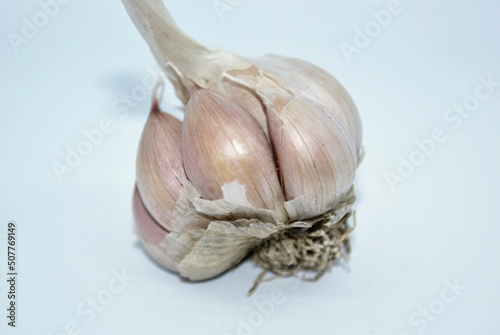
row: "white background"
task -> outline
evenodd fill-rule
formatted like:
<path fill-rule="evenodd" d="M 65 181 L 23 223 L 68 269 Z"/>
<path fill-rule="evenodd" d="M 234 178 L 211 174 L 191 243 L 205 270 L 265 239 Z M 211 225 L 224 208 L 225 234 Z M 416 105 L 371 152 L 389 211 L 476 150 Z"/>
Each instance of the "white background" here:
<path fill-rule="evenodd" d="M 317 283 L 296 283 L 280 279 L 264 285 L 249 299 L 245 294 L 260 271 L 247 261 L 217 279 L 201 283 L 186 283 L 153 263 L 135 238 L 131 210 L 137 143 L 148 112 L 149 96 L 140 100 L 127 117 L 121 120 L 111 104 L 140 86 L 156 63 L 119 1 L 70 1 L 16 52 L 7 38 L 9 33 L 21 34 L 24 16 L 30 21 L 41 9 L 37 1 L 3 0 L 0 5 L 0 233 L 0 334 L 63 334 L 65 327 L 76 327 L 75 334 L 353 334 L 500 334 L 499 205 L 500 87 L 458 126 L 445 120 L 446 111 L 474 95 L 480 76 L 500 81 L 499 4 L 495 0 L 457 1 L 402 0 L 402 11 L 349 62 L 338 47 L 342 42 L 354 44 L 356 26 L 362 29 L 373 19 L 371 12 L 387 8 L 389 1 L 261 0 L 233 1 L 234 10 L 219 18 L 211 0 L 165 1 L 181 27 L 201 42 L 253 57 L 270 52 L 304 58 L 330 71 L 348 88 L 359 108 L 363 122 L 367 155 L 357 175 L 357 222 L 349 268 L 337 265 Z M 18 223 L 19 295 L 17 329 L 6 327 L 6 225 L 10 219 Z M 72 172 L 65 173 L 60 183 L 52 166 L 54 162 L 64 163 L 68 147 L 75 149 L 84 138 L 83 131 L 95 128 L 106 117 L 113 121 L 113 129 Z M 442 128 L 447 138 L 393 191 L 386 180 L 387 171 L 396 173 L 401 158 L 408 159 L 418 148 L 415 142 L 429 137 L 436 128 Z M 123 271 L 133 278 L 93 319 L 76 311 L 79 306 L 88 311 L 87 299 L 105 296 L 114 271 Z M 264 316 L 255 305 L 269 306 L 273 292 L 283 296 Z M 180 105 L 168 88 L 166 108 L 173 111 Z M 455 295 L 447 289 L 447 282 L 461 285 Z"/>

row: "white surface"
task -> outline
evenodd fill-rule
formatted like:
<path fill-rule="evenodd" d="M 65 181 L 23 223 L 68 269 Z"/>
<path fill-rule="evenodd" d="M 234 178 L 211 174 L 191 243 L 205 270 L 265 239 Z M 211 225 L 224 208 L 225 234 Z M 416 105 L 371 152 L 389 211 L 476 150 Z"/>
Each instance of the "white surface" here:
<path fill-rule="evenodd" d="M 20 33 L 23 20 L 41 10 L 36 1 L 8 1 L 0 3 L 0 93 L 0 221 L 2 234 L 9 219 L 17 221 L 19 228 L 19 274 L 18 327 L 14 330 L 5 325 L 5 234 L 0 242 L 0 334 L 59 334 L 74 321 L 79 334 L 245 334 L 241 320 L 256 325 L 245 333 L 268 334 L 498 334 L 500 330 L 499 214 L 499 126 L 500 87 L 455 130 L 442 118 L 447 110 L 474 93 L 480 76 L 491 76 L 500 82 L 499 5 L 497 1 L 402 1 L 403 10 L 349 63 L 338 47 L 342 41 L 353 43 L 355 26 L 364 27 L 372 18 L 369 12 L 386 8 L 389 1 L 296 0 L 292 1 L 242 1 L 220 21 L 211 0 L 165 1 L 179 25 L 198 40 L 252 57 L 271 52 L 304 58 L 330 71 L 348 88 L 357 103 L 363 118 L 367 155 L 357 177 L 357 220 L 349 271 L 338 265 L 317 283 L 302 283 L 296 288 L 290 280 L 265 283 L 251 299 L 245 294 L 260 271 L 247 262 L 217 279 L 191 285 L 154 265 L 134 238 L 131 205 L 136 149 L 149 106 L 148 96 L 122 121 L 112 107 L 112 101 L 140 86 L 148 68 L 155 65 L 151 55 L 119 1 L 70 1 L 16 54 L 7 39 L 8 32 Z M 439 126 L 448 138 L 393 192 L 386 182 L 384 173 L 397 170 L 400 155 L 407 158 L 417 147 L 414 141 L 427 137 Z M 52 168 L 52 162 L 64 162 L 67 145 L 74 149 L 84 138 L 82 131 L 96 128 L 105 117 L 112 120 L 114 128 L 81 164 L 59 182 Z M 92 320 L 76 308 L 88 311 L 86 299 L 102 295 L 115 271 L 123 269 L 134 278 Z M 270 300 L 275 289 L 280 291 L 284 300 L 259 320 L 257 304 Z M 424 329 L 421 312 L 430 305 L 440 314 Z M 447 291 L 445 281 L 457 282 L 466 287 L 458 297 Z M 168 101 L 171 106 L 179 105 L 169 90 Z"/>

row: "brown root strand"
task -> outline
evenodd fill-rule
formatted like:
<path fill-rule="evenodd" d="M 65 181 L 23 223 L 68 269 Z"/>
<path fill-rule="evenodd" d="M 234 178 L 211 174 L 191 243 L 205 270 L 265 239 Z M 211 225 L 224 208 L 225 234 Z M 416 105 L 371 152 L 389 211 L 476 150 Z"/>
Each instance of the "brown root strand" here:
<path fill-rule="evenodd" d="M 300 272 L 311 272 L 315 275 L 311 277 L 302 276 L 302 279 L 308 281 L 316 281 L 327 271 L 332 267 L 334 261 L 340 258 L 346 260 L 346 254 L 350 253 L 349 235 L 354 230 L 355 222 L 355 212 L 353 228 L 348 225 L 348 221 L 353 212 L 349 211 L 337 224 L 330 225 L 332 217 L 326 217 L 309 228 L 292 228 L 283 230 L 271 236 L 263 241 L 253 250 L 252 259 L 255 264 L 261 267 L 263 271 L 255 281 L 254 285 L 247 294 L 251 295 L 258 287 L 260 283 L 266 282 L 265 275 L 270 272 L 275 274 L 273 278 L 295 276 Z"/>

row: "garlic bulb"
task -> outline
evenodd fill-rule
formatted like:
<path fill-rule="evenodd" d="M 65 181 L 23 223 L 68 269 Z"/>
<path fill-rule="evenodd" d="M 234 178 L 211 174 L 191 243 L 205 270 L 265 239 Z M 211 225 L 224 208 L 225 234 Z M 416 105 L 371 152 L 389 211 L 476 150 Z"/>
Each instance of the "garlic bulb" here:
<path fill-rule="evenodd" d="M 342 256 L 342 246 L 348 248 L 348 236 L 352 229 L 348 225 L 354 199 L 353 180 L 362 156 L 362 130 L 360 118 L 354 102 L 339 82 L 320 68 L 301 60 L 273 55 L 252 59 L 219 50 L 211 50 L 193 40 L 179 29 L 160 0 L 122 0 L 133 21 L 150 46 L 155 57 L 174 87 L 179 98 L 186 105 L 184 121 L 180 121 L 159 110 L 156 89 L 152 108 L 141 139 L 137 161 L 137 187 L 134 194 L 134 211 L 139 234 L 147 249 L 161 265 L 191 280 L 201 280 L 213 277 L 229 269 L 252 251 L 255 262 L 268 271 L 281 275 L 290 275 L 302 270 L 313 271 L 319 276 L 331 265 L 332 261 Z"/>

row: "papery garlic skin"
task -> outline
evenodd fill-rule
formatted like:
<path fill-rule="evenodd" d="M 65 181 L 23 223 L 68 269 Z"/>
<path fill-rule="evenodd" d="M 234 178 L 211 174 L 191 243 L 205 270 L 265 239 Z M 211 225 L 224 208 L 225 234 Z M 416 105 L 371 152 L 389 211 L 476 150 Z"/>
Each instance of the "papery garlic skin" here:
<path fill-rule="evenodd" d="M 321 273 L 328 268 L 327 263 L 341 256 L 340 246 L 345 243 L 351 230 L 347 224 L 355 198 L 353 184 L 356 170 L 363 156 L 361 120 L 357 108 L 346 90 L 335 78 L 313 64 L 294 58 L 271 55 L 258 58 L 246 58 L 225 51 L 206 48 L 183 33 L 175 23 L 161 0 L 122 0 L 128 13 L 147 42 L 159 64 L 174 86 L 177 96 L 187 106 L 183 123 L 159 111 L 155 101 L 141 141 L 137 163 L 137 188 L 134 206 L 140 235 L 150 253 L 164 266 L 191 280 L 201 280 L 213 277 L 233 266 L 257 246 L 268 245 L 270 249 L 259 254 L 273 257 L 276 250 L 287 253 L 286 243 L 294 243 L 296 251 L 301 249 L 294 236 L 300 236 L 300 243 L 314 246 L 316 234 L 322 234 L 331 246 L 327 248 L 329 256 L 315 251 L 315 261 L 311 263 L 307 252 L 298 252 L 291 258 L 283 254 L 275 259 L 293 259 L 296 264 L 274 264 L 270 261 L 263 267 L 276 273 L 294 274 L 297 269 L 314 269 L 309 264 L 322 264 L 315 269 Z M 278 238 L 289 239 L 275 249 Z M 289 233 L 294 228 L 309 234 Z"/>

